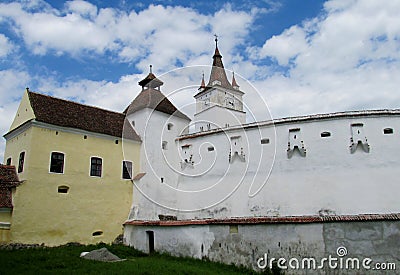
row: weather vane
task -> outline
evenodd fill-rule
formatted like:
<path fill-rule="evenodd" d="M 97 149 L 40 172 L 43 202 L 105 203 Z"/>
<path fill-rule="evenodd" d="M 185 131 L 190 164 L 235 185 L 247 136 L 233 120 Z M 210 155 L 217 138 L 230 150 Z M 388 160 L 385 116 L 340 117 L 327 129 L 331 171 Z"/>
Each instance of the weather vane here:
<path fill-rule="evenodd" d="M 215 38 L 216 46 L 217 46 L 218 39 L 218 35 L 216 34 L 214 34 Z"/>

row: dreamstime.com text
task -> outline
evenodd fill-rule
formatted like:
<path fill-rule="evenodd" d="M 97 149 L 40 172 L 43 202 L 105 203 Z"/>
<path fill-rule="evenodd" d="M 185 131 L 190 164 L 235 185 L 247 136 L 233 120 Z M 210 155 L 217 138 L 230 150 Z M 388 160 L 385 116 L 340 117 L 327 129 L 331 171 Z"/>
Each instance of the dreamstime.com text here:
<path fill-rule="evenodd" d="M 318 260 L 313 257 L 305 257 L 300 259 L 296 258 L 292 258 L 288 259 L 282 257 L 280 258 L 272 258 L 268 259 L 268 255 L 266 254 L 262 257 L 257 260 L 257 265 L 259 269 L 264 269 L 268 266 L 271 270 L 275 262 L 277 267 L 283 270 L 290 269 L 298 270 L 301 269 L 306 269 L 311 270 L 328 268 L 329 269 L 352 270 L 358 270 L 362 269 L 369 270 L 380 270 L 384 271 L 391 270 L 396 270 L 396 264 L 392 262 L 375 262 L 370 258 L 365 258 L 361 259 L 354 257 L 346 257 L 347 253 L 347 250 L 343 245 L 336 250 L 337 256 L 330 255 L 327 257 Z"/>

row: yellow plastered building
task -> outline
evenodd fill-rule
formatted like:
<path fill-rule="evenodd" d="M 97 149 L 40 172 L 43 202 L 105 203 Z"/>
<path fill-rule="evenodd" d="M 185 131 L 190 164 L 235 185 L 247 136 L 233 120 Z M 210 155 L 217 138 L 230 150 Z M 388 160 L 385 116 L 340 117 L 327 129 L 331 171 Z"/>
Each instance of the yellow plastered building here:
<path fill-rule="evenodd" d="M 85 244 L 103 242 L 110 243 L 119 235 L 123 233 L 123 223 L 127 219 L 132 203 L 133 184 L 132 179 L 140 170 L 139 164 L 141 139 L 126 120 L 124 114 L 93 107 L 32 92 L 27 89 L 22 98 L 17 113 L 8 133 L 4 135 L 6 142 L 4 163 L 15 166 L 21 183 L 14 189 L 12 199 L 12 211 L 7 210 L 0 211 L 0 222 L 9 223 L 8 229 L 4 228 L 3 241 L 18 243 L 44 243 L 51 246 L 72 242 L 77 242 Z"/>

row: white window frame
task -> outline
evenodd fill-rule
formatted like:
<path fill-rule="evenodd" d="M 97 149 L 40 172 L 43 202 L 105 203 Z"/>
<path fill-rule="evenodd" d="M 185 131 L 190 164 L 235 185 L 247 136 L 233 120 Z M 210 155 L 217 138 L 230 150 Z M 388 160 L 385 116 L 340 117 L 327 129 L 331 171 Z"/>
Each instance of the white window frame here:
<path fill-rule="evenodd" d="M 131 180 L 133 179 L 134 165 L 133 161 L 129 160 L 123 160 L 122 163 L 122 169 L 121 178 L 124 180 Z M 130 178 L 125 178 L 123 177 L 124 173 L 124 162 L 130 162 L 131 164 L 131 171 Z"/>
<path fill-rule="evenodd" d="M 89 161 L 89 176 L 95 178 L 103 178 L 104 172 L 104 159 L 102 157 L 98 156 L 90 156 Z M 101 169 L 102 167 L 101 172 L 101 176 L 95 176 L 91 175 L 92 165 L 92 158 L 98 158 L 102 160 Z"/>
<path fill-rule="evenodd" d="M 50 153 L 49 168 L 49 173 L 52 174 L 64 174 L 65 172 L 66 154 L 64 152 L 60 151 L 51 151 Z M 59 153 L 63 154 L 64 158 L 63 163 L 63 172 L 61 173 L 56 172 L 52 172 L 50 171 L 51 167 L 52 154 L 54 153 Z"/>
<path fill-rule="evenodd" d="M 24 173 L 24 172 L 26 168 L 26 158 L 27 160 L 26 156 L 27 156 L 26 150 L 21 151 L 18 155 L 18 163 L 17 168 L 16 166 L 17 172 L 18 174 L 23 173 Z M 20 160 L 20 156 L 23 152 L 24 153 L 24 157 L 23 161 L 22 170 L 23 171 L 19 172 Z"/>

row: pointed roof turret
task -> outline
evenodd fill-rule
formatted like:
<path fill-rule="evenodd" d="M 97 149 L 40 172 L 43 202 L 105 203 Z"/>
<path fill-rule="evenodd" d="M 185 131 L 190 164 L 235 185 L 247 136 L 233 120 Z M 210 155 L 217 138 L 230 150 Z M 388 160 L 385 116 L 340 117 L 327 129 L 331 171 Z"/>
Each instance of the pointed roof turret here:
<path fill-rule="evenodd" d="M 144 79 L 139 82 L 139 85 L 142 86 L 142 90 L 126 109 L 122 112 L 126 115 L 129 115 L 137 111 L 147 108 L 151 109 L 156 110 L 163 113 L 176 116 L 184 119 L 191 120 L 187 116 L 178 110 L 171 102 L 168 98 L 164 96 L 160 90 L 160 86 L 164 83 L 156 77 L 152 72 L 152 67 L 150 64 L 150 72 L 148 76 Z"/>
<path fill-rule="evenodd" d="M 142 91 L 145 87 L 148 88 L 158 88 L 163 85 L 163 82 L 156 77 L 152 72 L 152 65 L 150 65 L 150 71 L 148 75 L 142 80 L 137 83 L 141 86 L 142 86 Z"/>
<path fill-rule="evenodd" d="M 216 42 L 215 52 L 213 58 L 213 65 L 212 70 L 210 76 L 209 82 L 207 86 L 212 86 L 216 84 L 220 85 L 223 87 L 228 88 L 232 88 L 232 87 L 227 78 L 225 70 L 223 64 L 222 60 L 222 56 L 219 51 L 218 46 L 218 37 L 219 36 L 215 35 L 215 44 Z"/>
<path fill-rule="evenodd" d="M 204 75 L 204 71 L 202 74 L 202 78 L 200 86 L 198 89 L 199 90 L 204 90 L 206 88 L 205 84 Z"/>
<path fill-rule="evenodd" d="M 235 89 L 239 89 L 239 86 L 236 81 L 234 72 L 233 71 L 232 78 L 232 87 Z"/>

